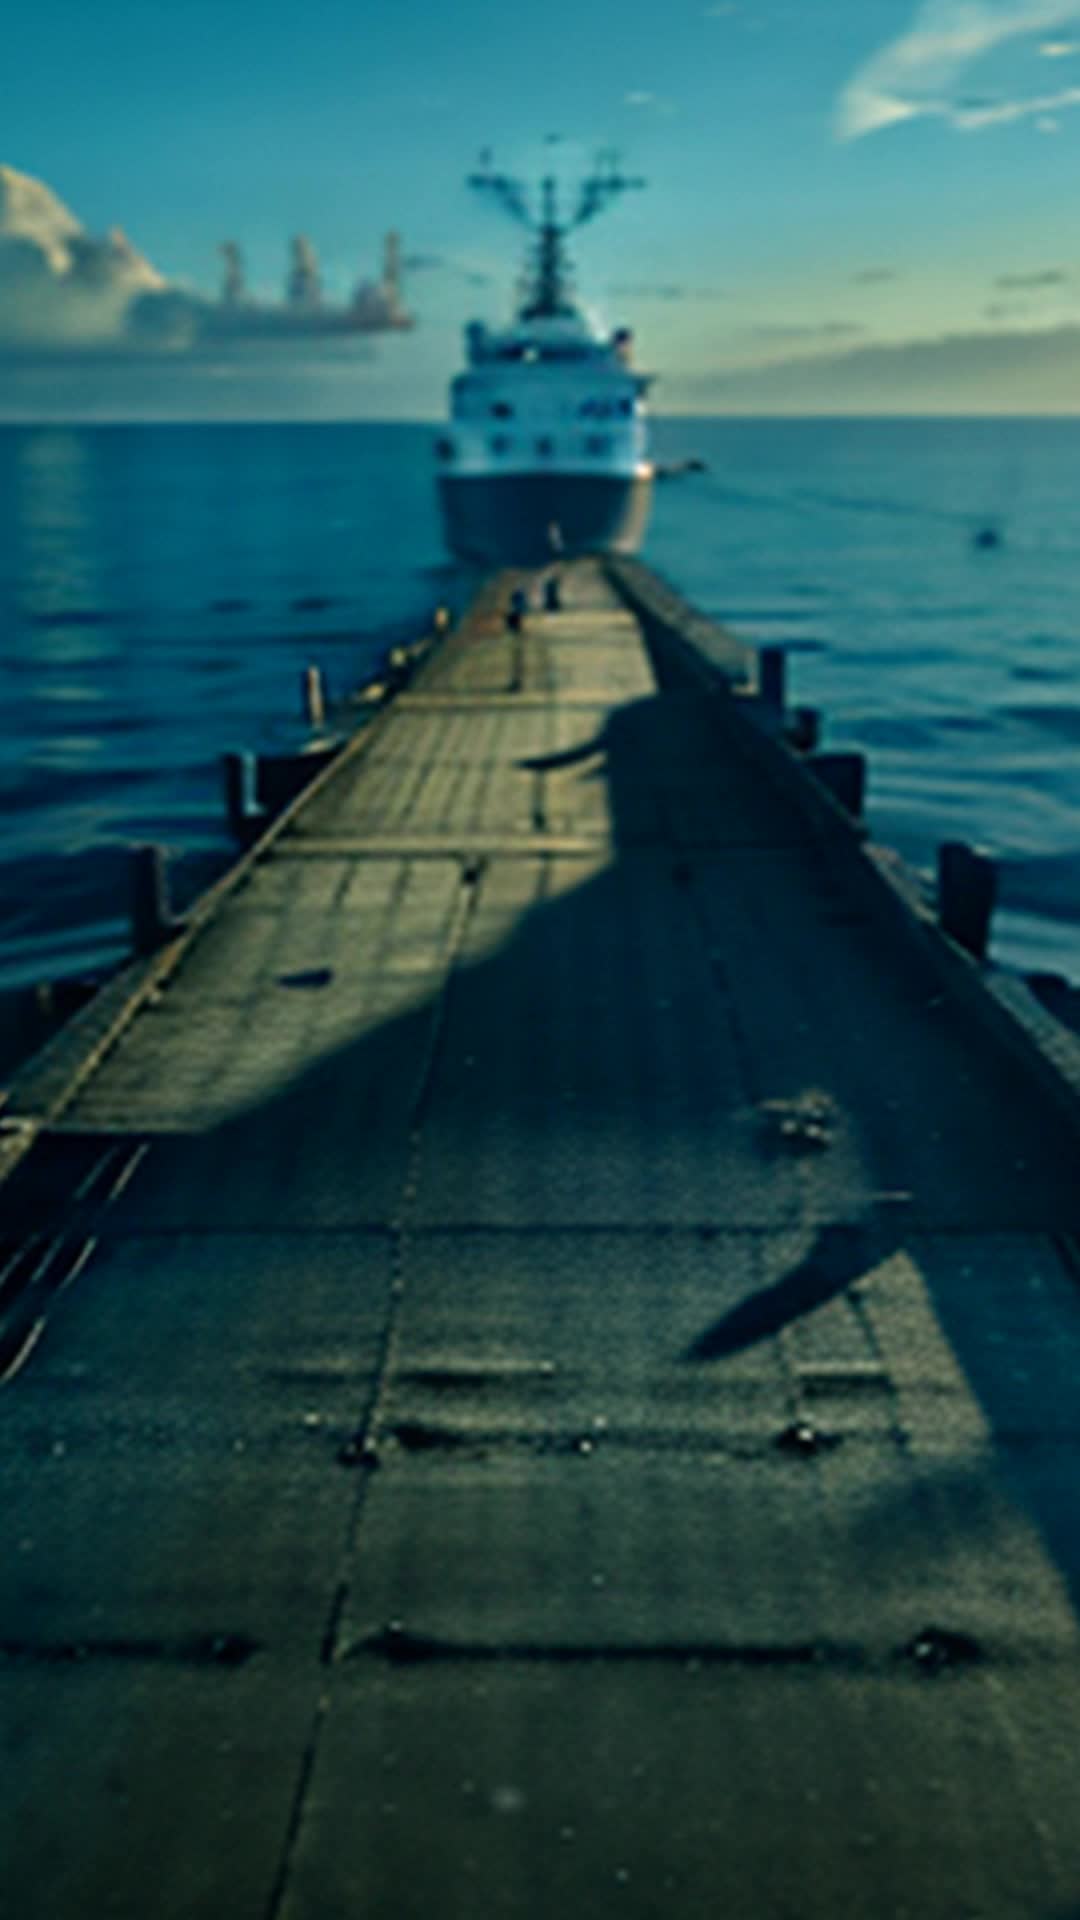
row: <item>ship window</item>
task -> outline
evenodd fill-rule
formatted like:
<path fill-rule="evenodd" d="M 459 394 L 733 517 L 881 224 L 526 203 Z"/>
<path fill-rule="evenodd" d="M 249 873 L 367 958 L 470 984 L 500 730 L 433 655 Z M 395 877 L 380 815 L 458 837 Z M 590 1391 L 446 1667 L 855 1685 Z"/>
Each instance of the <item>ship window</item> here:
<path fill-rule="evenodd" d="M 490 409 L 491 413 L 495 418 L 505 420 L 513 417 L 513 407 L 507 402 L 501 400 L 493 403 Z"/>
<path fill-rule="evenodd" d="M 504 434 L 496 434 L 490 437 L 490 450 L 497 455 L 505 454 L 510 450 L 511 444 L 510 437 Z"/>
<path fill-rule="evenodd" d="M 585 437 L 584 443 L 585 453 L 592 455 L 604 455 L 611 451 L 612 443 L 611 436 L 606 434 L 592 434 Z"/>
<path fill-rule="evenodd" d="M 439 438 L 434 445 L 437 458 L 443 461 L 449 461 L 455 458 L 456 450 L 454 442 L 447 438 Z"/>
<path fill-rule="evenodd" d="M 629 398 L 623 398 L 618 405 L 618 412 L 624 417 L 629 417 L 633 411 L 633 403 Z"/>
<path fill-rule="evenodd" d="M 541 457 L 550 457 L 554 452 L 554 442 L 550 436 L 541 436 L 536 440 L 535 447 L 537 455 Z"/>

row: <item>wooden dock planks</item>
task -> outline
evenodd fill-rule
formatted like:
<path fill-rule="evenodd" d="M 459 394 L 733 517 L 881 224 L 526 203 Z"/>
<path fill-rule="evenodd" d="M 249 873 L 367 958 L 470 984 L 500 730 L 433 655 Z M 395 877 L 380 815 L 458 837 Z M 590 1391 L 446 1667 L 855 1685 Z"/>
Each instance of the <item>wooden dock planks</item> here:
<path fill-rule="evenodd" d="M 3 1192 L 0 1230 L 14 1246 L 50 1231 L 85 1236 L 93 1250 L 0 1402 L 8 1547 L 0 1601 L 4 1695 L 3 1853 L 21 1916 L 375 1917 L 771 1915 L 1068 1916 L 1080 1911 L 1077 1419 L 1080 1301 L 1068 1258 L 1080 1211 L 1074 1142 L 1038 1090 L 871 912 L 823 835 L 713 724 L 702 695 L 657 694 L 635 623 L 586 563 L 567 571 L 566 610 L 507 635 L 493 601 L 446 646 L 372 740 L 295 818 Z"/>

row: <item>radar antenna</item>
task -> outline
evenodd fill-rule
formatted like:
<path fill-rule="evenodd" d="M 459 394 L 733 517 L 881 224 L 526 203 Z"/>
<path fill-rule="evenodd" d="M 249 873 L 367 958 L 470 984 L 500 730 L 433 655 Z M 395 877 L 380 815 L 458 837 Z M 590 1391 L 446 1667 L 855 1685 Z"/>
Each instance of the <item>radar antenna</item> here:
<path fill-rule="evenodd" d="M 578 201 L 571 226 L 580 227 L 599 215 L 624 192 L 642 189 L 646 183 L 642 177 L 624 175 L 620 170 L 619 155 L 615 149 L 605 149 L 597 154 L 594 173 L 580 184 Z"/>
<path fill-rule="evenodd" d="M 623 192 L 644 188 L 645 180 L 621 173 L 618 153 L 607 148 L 596 155 L 593 172 L 579 183 L 573 214 L 566 218 L 559 217 L 559 184 L 554 175 L 548 173 L 539 184 L 539 208 L 535 212 L 524 182 L 496 170 L 490 148 L 480 154 L 478 170 L 469 176 L 469 186 L 495 200 L 505 213 L 536 235 L 522 319 L 559 317 L 572 313 L 570 265 L 566 249 L 567 235 L 603 213 Z"/>
<path fill-rule="evenodd" d="M 529 208 L 526 191 L 522 183 L 510 176 L 498 172 L 494 169 L 492 151 L 486 148 L 480 156 L 478 171 L 469 176 L 468 183 L 474 190 L 487 194 L 496 200 L 503 210 L 519 223 L 529 227 L 535 225 Z"/>

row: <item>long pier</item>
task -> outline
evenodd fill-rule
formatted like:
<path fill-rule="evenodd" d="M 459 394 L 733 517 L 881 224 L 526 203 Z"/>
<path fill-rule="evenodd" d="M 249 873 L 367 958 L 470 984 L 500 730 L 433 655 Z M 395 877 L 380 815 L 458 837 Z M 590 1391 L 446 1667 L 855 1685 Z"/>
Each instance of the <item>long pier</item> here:
<path fill-rule="evenodd" d="M 1000 991 L 900 895 L 843 805 L 763 724 L 746 651 L 692 622 L 640 569 L 565 568 L 562 607 L 508 631 L 496 581 L 396 699 L 250 853 L 195 924 L 130 973 L 14 1086 L 0 1137 L 0 1408 L 5 1555 L 0 1586 L 0 1843 L 7 1907 L 22 1920 L 536 1920 L 728 1915 L 749 1920 L 1075 1920 L 1080 1913 L 1080 1399 L 1080 1103 L 1074 1046 Z"/>

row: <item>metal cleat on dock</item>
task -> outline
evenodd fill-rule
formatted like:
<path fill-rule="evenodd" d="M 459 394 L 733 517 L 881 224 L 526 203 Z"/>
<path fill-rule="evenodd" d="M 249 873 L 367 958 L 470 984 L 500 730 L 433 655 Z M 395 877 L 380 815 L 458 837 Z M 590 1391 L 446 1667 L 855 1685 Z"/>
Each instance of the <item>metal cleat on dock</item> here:
<path fill-rule="evenodd" d="M 775 1098 L 760 1102 L 758 1110 L 767 1138 L 773 1142 L 795 1150 L 823 1150 L 832 1144 L 835 1125 L 835 1106 L 827 1094 L 811 1090 L 790 1098 Z"/>

